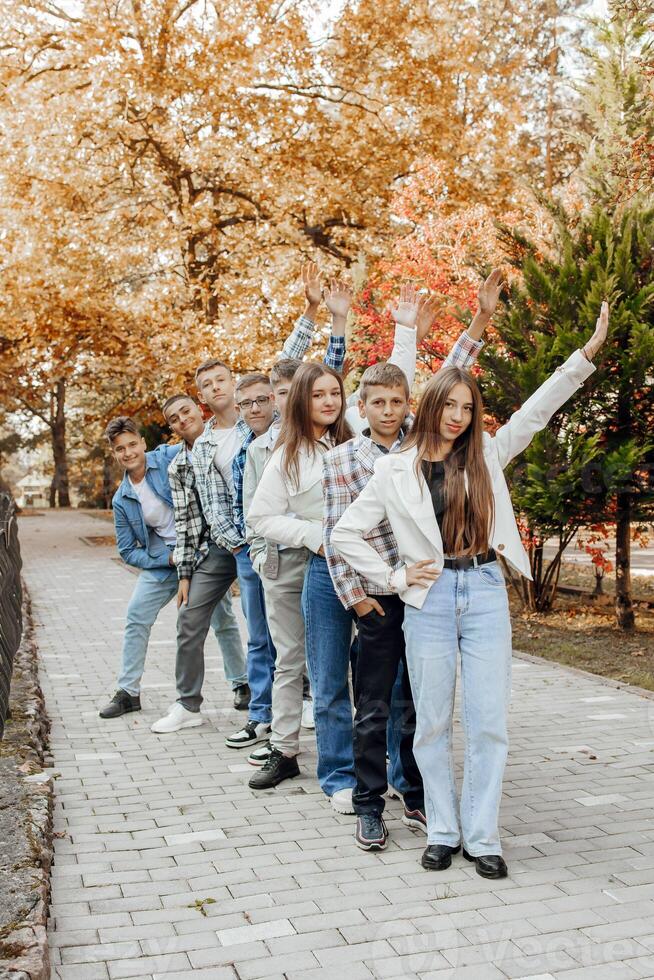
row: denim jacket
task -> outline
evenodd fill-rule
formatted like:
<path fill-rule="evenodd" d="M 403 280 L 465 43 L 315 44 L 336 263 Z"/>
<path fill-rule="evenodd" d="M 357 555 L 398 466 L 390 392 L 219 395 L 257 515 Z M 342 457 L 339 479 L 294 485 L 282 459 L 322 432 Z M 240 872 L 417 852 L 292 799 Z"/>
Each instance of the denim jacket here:
<path fill-rule="evenodd" d="M 171 550 L 157 533 L 146 525 L 140 501 L 126 473 L 113 498 L 114 525 L 119 553 L 126 563 L 140 569 L 151 569 L 162 581 L 173 570 L 168 560 Z M 154 450 L 146 453 L 146 471 L 145 478 L 153 491 L 172 509 L 173 504 L 168 475 L 169 464 L 182 447 L 178 445 L 160 445 Z"/>

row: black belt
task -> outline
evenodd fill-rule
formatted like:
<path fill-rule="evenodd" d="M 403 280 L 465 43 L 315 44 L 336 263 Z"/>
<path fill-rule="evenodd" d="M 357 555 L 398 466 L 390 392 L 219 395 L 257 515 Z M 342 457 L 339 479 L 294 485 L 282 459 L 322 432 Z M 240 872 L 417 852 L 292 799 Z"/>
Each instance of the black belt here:
<path fill-rule="evenodd" d="M 491 548 L 486 554 L 479 554 L 475 556 L 469 556 L 454 558 L 446 558 L 444 561 L 444 568 L 455 570 L 467 570 L 497 560 L 496 552 Z"/>

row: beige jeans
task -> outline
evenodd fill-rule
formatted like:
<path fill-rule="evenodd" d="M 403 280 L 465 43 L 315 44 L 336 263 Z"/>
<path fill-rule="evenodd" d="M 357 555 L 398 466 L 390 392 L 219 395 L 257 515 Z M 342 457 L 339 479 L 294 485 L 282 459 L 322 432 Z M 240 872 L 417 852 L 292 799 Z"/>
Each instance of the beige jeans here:
<path fill-rule="evenodd" d="M 306 564 L 310 553 L 307 549 L 289 549 L 280 550 L 278 573 L 276 579 L 268 579 L 263 571 L 260 577 L 264 588 L 268 625 L 276 650 L 275 672 L 272 691 L 272 732 L 270 740 L 272 746 L 287 756 L 298 755 L 303 702 L 303 677 L 305 670 L 305 626 L 301 608 L 301 598 L 304 581 Z"/>

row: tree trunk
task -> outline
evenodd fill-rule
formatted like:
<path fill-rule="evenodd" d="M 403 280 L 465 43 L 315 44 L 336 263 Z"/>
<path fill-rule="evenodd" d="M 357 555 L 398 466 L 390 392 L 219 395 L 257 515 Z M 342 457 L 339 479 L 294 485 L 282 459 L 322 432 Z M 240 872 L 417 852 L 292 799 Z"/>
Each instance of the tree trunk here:
<path fill-rule="evenodd" d="M 103 507 L 107 510 L 111 509 L 112 496 L 113 496 L 112 484 L 111 459 L 105 454 L 103 461 L 103 484 L 102 491 Z"/>
<path fill-rule="evenodd" d="M 66 438 L 65 403 L 65 381 L 61 379 L 56 382 L 51 399 L 51 432 L 54 469 L 54 474 L 50 489 L 50 506 L 55 507 L 57 499 L 59 507 L 70 507 Z"/>
<path fill-rule="evenodd" d="M 631 593 L 630 551 L 631 541 L 630 535 L 631 529 L 631 496 L 628 490 L 617 494 L 616 542 L 616 617 L 618 626 L 622 629 L 627 630 L 633 629 L 635 625 L 635 618 Z"/>

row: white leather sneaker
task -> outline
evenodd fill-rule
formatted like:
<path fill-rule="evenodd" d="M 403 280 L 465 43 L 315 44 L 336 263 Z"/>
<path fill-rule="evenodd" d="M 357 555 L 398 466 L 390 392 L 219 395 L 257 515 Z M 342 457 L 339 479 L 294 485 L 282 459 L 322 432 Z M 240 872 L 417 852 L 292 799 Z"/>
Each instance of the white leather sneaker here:
<path fill-rule="evenodd" d="M 353 788 L 345 788 L 334 793 L 330 798 L 332 807 L 336 812 L 343 814 L 354 814 L 352 799 Z"/>
<path fill-rule="evenodd" d="M 155 722 L 151 727 L 151 731 L 158 734 L 171 733 L 181 729 L 201 726 L 204 722 L 204 717 L 198 712 L 192 712 L 187 709 L 179 702 L 175 702 L 169 711 L 167 715 Z"/>

